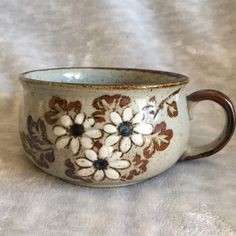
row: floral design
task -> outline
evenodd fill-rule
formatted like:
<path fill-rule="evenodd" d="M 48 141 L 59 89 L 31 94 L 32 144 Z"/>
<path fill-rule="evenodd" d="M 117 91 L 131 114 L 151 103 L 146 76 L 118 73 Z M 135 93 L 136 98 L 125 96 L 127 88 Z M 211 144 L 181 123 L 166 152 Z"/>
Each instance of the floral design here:
<path fill-rule="evenodd" d="M 52 125 L 56 123 L 60 117 L 61 115 L 61 113 L 66 114 L 72 113 L 77 114 L 79 113 L 81 109 L 81 105 L 80 101 L 75 101 L 67 102 L 67 100 L 56 96 L 54 96 L 50 99 L 49 104 L 49 106 L 50 110 L 45 113 L 44 116 L 45 119 L 48 124 Z"/>
<path fill-rule="evenodd" d="M 39 119 L 35 122 L 32 117 L 33 116 L 28 116 L 27 121 L 27 129 L 28 133 L 22 132 L 21 131 L 20 136 L 22 141 L 23 147 L 27 154 L 32 158 L 35 163 L 41 167 L 48 168 L 49 168 L 48 162 L 49 163 L 53 163 L 55 159 L 54 154 L 53 146 L 51 142 L 48 139 L 45 125 L 43 121 L 44 120 Z"/>
<path fill-rule="evenodd" d="M 137 112 L 132 109 L 132 101 L 130 97 L 119 94 L 111 95 L 104 95 L 94 99 L 92 103 L 94 110 L 89 114 L 85 114 L 82 110 L 82 105 L 80 101 L 69 101 L 54 95 L 49 101 L 49 109 L 44 115 L 45 120 L 52 129 L 55 148 L 69 150 L 68 155 L 74 154 L 64 161 L 65 168 L 65 175 L 73 179 L 86 182 L 101 181 L 106 179 L 123 181 L 130 180 L 146 172 L 151 157 L 155 158 L 154 153 L 163 151 L 169 146 L 173 136 L 173 132 L 164 121 L 159 121 L 161 116 L 157 116 L 160 111 L 165 111 L 169 118 L 174 118 L 178 116 L 178 108 L 174 96 L 179 93 L 180 88 L 170 94 L 158 103 L 155 95 L 150 97 L 145 105 Z M 21 133 L 22 142 L 26 151 L 38 165 L 49 169 L 49 163 L 54 162 L 54 146 L 47 136 L 46 127 L 42 119 L 38 119 L 36 123 L 29 115 L 27 122 L 28 134 Z"/>
<path fill-rule="evenodd" d="M 97 181 L 101 181 L 105 179 L 106 178 L 113 180 L 121 179 L 120 178 L 121 175 L 118 170 L 126 169 L 130 166 L 130 162 L 127 160 L 121 159 L 121 157 L 122 153 L 117 151 L 113 152 L 104 152 L 103 147 L 100 148 L 98 154 L 93 150 L 85 150 L 85 153 L 84 151 L 86 157 L 82 158 L 78 158 L 75 163 L 81 168 L 77 171 L 77 175 L 81 177 L 89 177 L 91 176 L 93 180 Z"/>
<path fill-rule="evenodd" d="M 122 176 L 122 179 L 125 180 L 130 180 L 134 178 L 134 177 L 139 175 L 145 172 L 146 172 L 147 168 L 147 164 L 150 162 L 146 159 L 142 159 L 141 155 L 137 154 L 136 154 L 132 161 L 133 166 L 134 168 L 127 174 L 129 175 L 126 175 Z"/>
<path fill-rule="evenodd" d="M 73 163 L 71 159 L 67 159 L 65 162 L 65 166 L 68 168 L 65 170 L 66 177 L 67 176 L 71 178 L 77 180 L 81 180 L 79 181 L 90 183 L 91 181 L 90 179 L 86 179 L 77 175 L 76 173 L 77 171 L 76 172 L 76 167 L 77 165 Z"/>
<path fill-rule="evenodd" d="M 173 101 L 170 103 L 169 104 L 169 100 L 175 96 L 175 95 L 179 93 L 180 89 L 178 89 L 172 93 L 164 99 L 158 104 L 156 100 L 156 97 L 154 96 L 150 98 L 146 106 L 142 108 L 144 109 L 142 110 L 149 111 L 147 112 L 151 115 L 153 115 L 153 119 L 155 119 L 160 111 L 164 108 L 165 105 L 167 105 L 167 113 L 172 119 L 172 117 L 176 117 L 178 114 L 177 102 Z"/>
<path fill-rule="evenodd" d="M 172 103 L 167 103 L 168 107 L 167 110 L 167 114 L 171 117 L 176 117 L 178 114 L 177 103 L 174 101 L 170 102 Z"/>
<path fill-rule="evenodd" d="M 58 136 L 55 143 L 57 149 L 70 148 L 74 155 L 78 154 L 81 146 L 85 148 L 86 149 L 90 149 L 93 147 L 94 143 L 93 139 L 97 139 L 102 137 L 102 132 L 98 129 L 91 128 L 94 124 L 95 123 L 94 119 L 90 117 L 86 118 L 85 114 L 81 113 L 80 113 L 76 115 L 74 119 L 73 119 L 68 115 L 63 115 L 60 119 L 60 121 L 61 125 L 58 125 L 54 126 L 53 131 L 56 136 Z"/>
<path fill-rule="evenodd" d="M 161 122 L 161 123 L 156 125 L 154 129 L 152 134 L 149 139 L 149 143 L 148 147 L 144 148 L 144 149 L 143 153 L 146 158 L 150 158 L 154 153 L 156 151 L 162 151 L 166 149 L 170 143 L 170 141 L 173 136 L 173 131 L 170 129 L 166 129 L 166 124 L 165 122 Z"/>
<path fill-rule="evenodd" d="M 92 115 L 94 118 L 96 122 L 105 122 L 105 120 L 104 116 L 107 110 L 108 111 L 113 111 L 118 107 L 122 108 L 126 106 L 130 103 L 130 97 L 126 96 L 123 96 L 119 94 L 116 94 L 112 96 L 106 95 L 104 95 L 93 100 L 93 107 L 98 111 L 95 111 Z"/>
<path fill-rule="evenodd" d="M 105 124 L 103 128 L 105 132 L 109 134 L 109 135 L 105 140 L 105 145 L 108 146 L 112 146 L 118 143 L 119 141 L 119 150 L 123 153 L 125 153 L 129 151 L 132 145 L 132 143 L 138 146 L 142 146 L 145 142 L 144 135 L 148 135 L 152 133 L 153 128 L 154 127 L 150 124 L 143 122 L 144 116 L 142 112 L 138 112 L 137 114 L 133 115 L 133 113 L 132 109 L 128 107 L 124 109 L 122 116 L 117 112 L 111 112 L 110 114 L 110 118 L 112 122 L 112 125 L 111 123 Z"/>

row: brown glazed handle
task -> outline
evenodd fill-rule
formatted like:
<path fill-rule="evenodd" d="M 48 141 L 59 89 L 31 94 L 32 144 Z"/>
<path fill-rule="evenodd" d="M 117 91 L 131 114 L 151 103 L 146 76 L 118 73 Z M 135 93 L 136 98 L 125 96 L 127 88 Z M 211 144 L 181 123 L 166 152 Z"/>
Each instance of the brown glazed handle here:
<path fill-rule="evenodd" d="M 204 100 L 208 100 L 213 101 L 219 104 L 224 110 L 226 115 L 226 119 L 224 128 L 221 134 L 211 143 L 203 146 L 197 147 L 193 147 L 189 146 L 188 150 L 186 152 L 182 157 L 181 159 L 184 160 L 189 160 L 201 158 L 209 156 L 221 150 L 229 141 L 234 133 L 236 120 L 235 114 L 235 110 L 231 100 L 224 94 L 218 91 L 214 90 L 200 90 L 190 94 L 187 98 L 190 114 L 194 104 Z"/>

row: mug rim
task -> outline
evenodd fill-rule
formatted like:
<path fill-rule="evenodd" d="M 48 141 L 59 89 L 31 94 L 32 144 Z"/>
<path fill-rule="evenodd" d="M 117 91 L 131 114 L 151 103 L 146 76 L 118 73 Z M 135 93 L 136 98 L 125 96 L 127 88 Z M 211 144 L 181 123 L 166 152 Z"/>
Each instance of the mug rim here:
<path fill-rule="evenodd" d="M 26 71 L 20 74 L 19 78 L 21 82 L 25 82 L 28 84 L 52 86 L 68 88 L 80 88 L 80 89 L 84 88 L 97 89 L 97 90 L 102 89 L 119 89 L 117 90 L 123 89 L 127 90 L 128 89 L 149 89 L 162 88 L 178 86 L 186 84 L 189 82 L 189 78 L 185 75 L 173 72 L 158 70 L 144 69 L 134 68 L 112 67 L 60 67 L 56 68 L 38 69 L 34 70 Z M 26 76 L 30 74 L 36 72 L 44 72 L 56 70 L 71 70 L 77 69 L 80 70 L 95 70 L 93 71 L 99 70 L 116 71 L 144 73 L 157 74 L 172 77 L 176 81 L 163 83 L 158 82 L 151 84 L 144 83 L 136 84 L 108 84 L 96 83 L 98 84 L 92 83 L 80 83 L 66 82 L 52 81 L 35 79 L 28 76 Z"/>

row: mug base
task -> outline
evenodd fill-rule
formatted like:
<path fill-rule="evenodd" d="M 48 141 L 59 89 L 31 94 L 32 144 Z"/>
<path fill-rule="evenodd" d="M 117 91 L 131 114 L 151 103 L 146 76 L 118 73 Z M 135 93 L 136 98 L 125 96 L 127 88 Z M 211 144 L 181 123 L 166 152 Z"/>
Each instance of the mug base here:
<path fill-rule="evenodd" d="M 124 187 L 132 185 L 137 184 L 146 180 L 149 180 L 147 179 L 126 183 L 120 183 L 115 185 L 113 184 L 98 185 L 95 183 L 96 184 L 90 183 L 84 183 L 75 181 L 62 178 L 58 177 L 61 180 L 67 183 L 79 186 L 80 187 L 97 188 L 111 188 Z"/>
<path fill-rule="evenodd" d="M 62 177 L 60 177 L 56 174 L 55 173 L 51 173 L 48 171 L 44 169 L 38 165 L 33 161 L 26 155 L 31 162 L 32 163 L 33 163 L 35 167 L 39 168 L 40 170 L 49 175 L 59 179 L 67 183 L 79 186 L 80 187 L 97 188 L 110 188 L 123 187 L 136 184 L 142 182 L 146 181 L 147 180 L 156 176 L 156 175 L 152 177 L 146 178 L 138 181 L 118 183 L 116 184 L 103 184 L 105 185 L 94 183 L 85 183 L 77 181 L 70 180 Z"/>

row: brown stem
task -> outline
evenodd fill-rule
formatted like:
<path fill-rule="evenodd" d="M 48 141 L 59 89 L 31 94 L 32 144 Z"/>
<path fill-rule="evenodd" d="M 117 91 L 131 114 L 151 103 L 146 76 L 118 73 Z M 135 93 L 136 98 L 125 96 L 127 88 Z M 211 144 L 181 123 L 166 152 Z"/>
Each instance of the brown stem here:
<path fill-rule="evenodd" d="M 178 92 L 182 89 L 180 87 L 179 89 L 175 91 L 163 100 L 159 105 L 155 113 L 153 118 L 155 119 L 160 110 L 163 109 L 164 105 L 170 98 L 174 96 L 178 93 L 180 93 Z"/>

